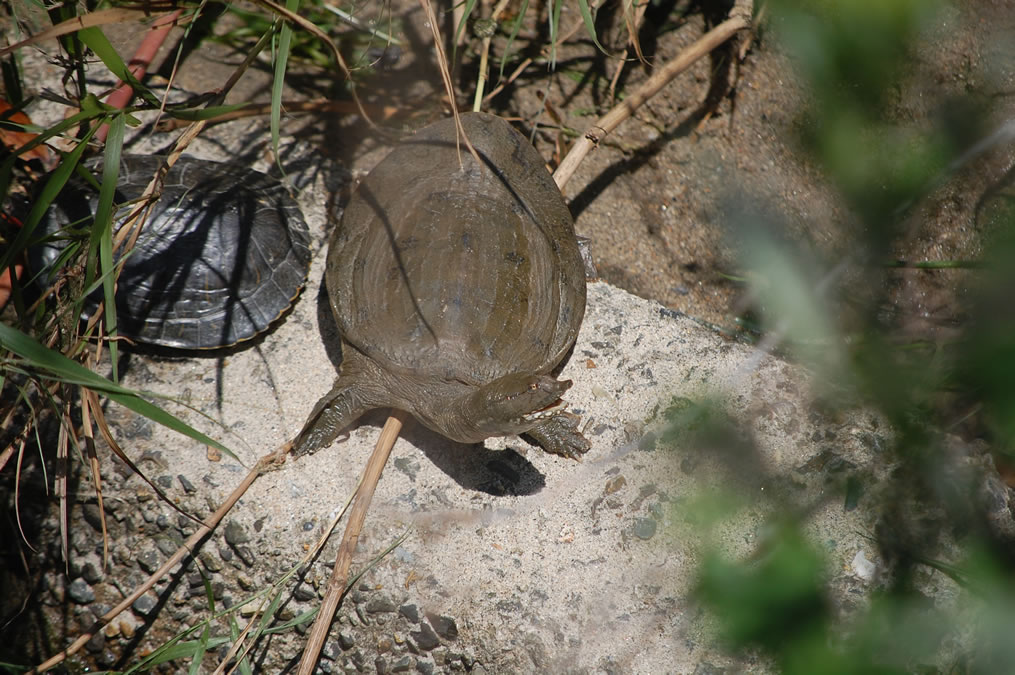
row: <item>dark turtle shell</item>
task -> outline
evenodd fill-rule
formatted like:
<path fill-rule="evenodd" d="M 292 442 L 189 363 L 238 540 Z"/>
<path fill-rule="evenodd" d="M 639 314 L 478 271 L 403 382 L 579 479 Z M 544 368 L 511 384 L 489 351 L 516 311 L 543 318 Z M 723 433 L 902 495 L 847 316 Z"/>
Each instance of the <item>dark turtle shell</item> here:
<path fill-rule="evenodd" d="M 141 342 L 180 349 L 208 349 L 229 346 L 259 334 L 289 308 L 305 282 L 310 263 L 309 234 L 300 209 L 279 180 L 250 169 L 182 156 L 167 174 L 160 198 L 120 274 L 116 298 L 119 333 Z M 82 181 L 70 181 L 40 226 L 49 235 L 72 223 L 91 223 L 98 198 L 97 191 Z M 121 158 L 120 179 L 114 203 L 121 204 L 138 198 L 164 159 L 157 156 L 125 155 Z M 32 249 L 36 269 L 48 269 L 60 253 L 59 241 Z M 128 204 L 118 209 L 114 224 L 116 230 L 134 205 Z M 99 162 L 89 160 L 89 168 L 97 170 Z M 93 301 L 85 314 L 95 311 Z"/>
<path fill-rule="evenodd" d="M 584 268 L 568 208 L 536 150 L 502 118 L 474 112 L 461 117 L 464 129 L 483 162 L 479 166 L 463 144 L 459 154 L 454 121 L 449 119 L 430 125 L 394 149 L 364 180 L 350 202 L 329 245 L 326 280 L 332 306 L 344 339 L 385 369 L 479 386 L 505 375 L 546 373 L 558 364 L 574 342 L 584 314 L 586 292 Z"/>

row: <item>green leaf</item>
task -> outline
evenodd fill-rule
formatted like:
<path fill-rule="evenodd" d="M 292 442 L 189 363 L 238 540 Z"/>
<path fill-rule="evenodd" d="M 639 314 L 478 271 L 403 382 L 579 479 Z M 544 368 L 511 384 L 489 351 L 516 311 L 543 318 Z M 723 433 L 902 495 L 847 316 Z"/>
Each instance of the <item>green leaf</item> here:
<path fill-rule="evenodd" d="M 551 0 L 549 16 L 549 39 L 551 52 L 550 53 L 550 71 L 555 70 L 556 65 L 557 45 L 557 41 L 559 33 L 559 29 L 560 11 L 564 0 Z"/>
<path fill-rule="evenodd" d="M 5 324 L 0 324 L 0 347 L 19 355 L 39 370 L 45 371 L 51 377 L 60 381 L 87 387 L 102 394 L 115 402 L 164 426 L 204 444 L 213 446 L 236 459 L 235 454 L 224 445 L 191 427 L 181 420 L 141 397 L 139 393 L 104 378 L 58 352 L 42 345 L 27 335 Z"/>
<path fill-rule="evenodd" d="M 174 660 L 192 657 L 195 647 L 200 643 L 195 640 L 174 642 L 170 641 L 158 649 L 137 666 L 126 673 L 141 671 L 150 671 L 152 666 L 162 664 Z M 224 644 L 228 643 L 229 639 L 225 637 L 217 637 L 209 639 L 206 645 L 206 650 L 213 650 Z"/>
<path fill-rule="evenodd" d="M 529 4 L 529 0 L 522 0 L 522 4 L 514 21 L 511 30 L 507 43 L 502 55 L 500 65 L 499 77 L 503 78 L 503 73 L 507 58 L 511 51 L 514 42 L 519 32 Z"/>
<path fill-rule="evenodd" d="M 209 119 L 241 109 L 245 107 L 248 103 L 240 103 L 236 104 L 211 106 L 200 109 L 178 108 L 166 107 L 165 114 L 174 118 L 189 121 L 197 121 Z"/>
<path fill-rule="evenodd" d="M 586 28 L 596 47 L 605 54 L 610 55 L 598 40 L 595 29 L 595 22 L 588 0 L 578 0 L 579 10 Z"/>
<path fill-rule="evenodd" d="M 283 22 L 280 28 L 278 50 L 276 57 L 274 76 L 272 85 L 270 126 L 273 152 L 278 163 L 280 158 L 279 147 L 280 118 L 283 87 L 287 63 L 290 51 L 293 31 L 287 22 Z M 286 8 L 294 13 L 298 12 L 299 0 L 286 0 Z"/>
<path fill-rule="evenodd" d="M 124 82 L 128 82 L 133 79 L 126 66 L 103 32 L 97 27 L 87 27 L 77 31 L 78 36 L 84 44 L 88 46 L 111 72 L 115 76 Z"/>
<path fill-rule="evenodd" d="M 98 249 L 100 266 L 104 272 L 113 269 L 112 237 L 113 203 L 119 176 L 120 160 L 125 128 L 125 116 L 116 114 L 110 122 L 105 149 L 102 180 L 91 238 L 90 250 Z M 104 316 L 107 335 L 115 338 L 117 331 L 116 304 L 114 295 L 116 279 L 113 275 L 108 275 L 103 283 L 103 292 L 105 307 Z M 110 355 L 113 371 L 113 380 L 118 382 L 118 342 L 114 339 L 109 342 Z M 92 268 L 87 268 L 86 277 L 86 285 L 91 282 Z"/>
<path fill-rule="evenodd" d="M 466 0 L 462 16 L 455 33 L 455 37 L 452 43 L 453 45 L 452 64 L 457 57 L 457 49 L 461 36 L 474 9 L 476 4 L 476 0 Z M 519 15 L 519 20 L 524 13 L 524 9 Z"/>

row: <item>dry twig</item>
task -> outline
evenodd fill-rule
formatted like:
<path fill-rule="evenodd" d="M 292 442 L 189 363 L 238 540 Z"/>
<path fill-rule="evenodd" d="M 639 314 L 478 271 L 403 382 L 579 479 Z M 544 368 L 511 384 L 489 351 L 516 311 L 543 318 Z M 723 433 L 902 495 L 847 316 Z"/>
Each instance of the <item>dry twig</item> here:
<path fill-rule="evenodd" d="M 559 188 L 563 188 L 585 156 L 622 122 L 632 115 L 634 111 L 660 90 L 674 78 L 704 56 L 739 32 L 751 27 L 752 0 L 738 0 L 727 19 L 707 33 L 656 72 L 636 90 L 586 130 L 585 134 L 574 145 L 554 173 L 553 177 Z"/>
<path fill-rule="evenodd" d="M 315 619 L 297 671 L 298 675 L 309 675 L 313 673 L 336 610 L 345 589 L 352 556 L 355 551 L 369 505 L 387 459 L 402 427 L 408 417 L 407 413 L 393 408 L 385 424 L 364 472 L 337 556 L 334 568 L 328 583 L 321 607 Z"/>

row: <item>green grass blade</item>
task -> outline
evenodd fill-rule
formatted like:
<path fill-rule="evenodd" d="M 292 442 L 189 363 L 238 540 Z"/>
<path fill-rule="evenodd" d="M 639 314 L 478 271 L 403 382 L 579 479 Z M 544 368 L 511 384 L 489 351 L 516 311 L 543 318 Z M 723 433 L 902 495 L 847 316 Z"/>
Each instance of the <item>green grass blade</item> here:
<path fill-rule="evenodd" d="M 579 10 L 586 28 L 596 47 L 605 54 L 609 55 L 608 53 L 600 43 L 597 37 L 595 27 L 595 22 L 588 0 L 578 0 Z"/>
<path fill-rule="evenodd" d="M 563 0 L 551 0 L 550 6 L 549 19 L 550 62 L 550 69 L 554 71 L 556 66 L 557 44 L 559 29 L 560 14 L 563 3 Z"/>
<path fill-rule="evenodd" d="M 199 109 L 183 108 L 167 106 L 165 110 L 165 114 L 173 118 L 190 121 L 197 121 L 206 120 L 244 108 L 248 104 L 244 103 L 211 106 Z"/>
<path fill-rule="evenodd" d="M 202 670 L 203 658 L 207 652 L 208 646 L 211 636 L 211 623 L 209 620 L 205 625 L 200 637 L 195 646 L 188 672 L 191 675 L 198 675 Z M 201 576 L 206 598 L 208 602 L 211 615 L 215 614 L 214 592 L 210 580 L 198 566 L 198 571 Z"/>
<path fill-rule="evenodd" d="M 319 607 L 306 611 L 290 620 L 278 625 L 268 628 L 263 631 L 264 635 L 269 635 L 283 633 L 287 632 L 297 626 L 308 623 L 319 613 Z"/>
<path fill-rule="evenodd" d="M 241 632 L 234 614 L 229 614 L 229 620 L 230 634 L 232 643 L 235 644 L 237 640 L 239 640 Z M 244 653 L 239 663 L 239 670 L 244 675 L 252 675 L 252 669 L 248 659 Z"/>
<path fill-rule="evenodd" d="M 255 636 L 262 634 L 268 627 L 274 619 L 275 615 L 282 601 L 282 589 L 278 588 L 269 605 L 261 616 L 260 621 Z"/>
<path fill-rule="evenodd" d="M 113 202 L 119 177 L 120 159 L 126 123 L 124 115 L 116 115 L 110 122 L 105 148 L 102 182 L 95 214 L 95 221 L 91 239 L 91 245 L 98 248 L 100 269 L 107 271 L 113 269 L 112 238 Z M 114 295 L 116 278 L 112 275 L 108 275 L 103 283 L 103 293 L 105 305 L 104 317 L 107 335 L 115 338 L 117 331 L 116 305 Z M 112 377 L 114 382 L 119 382 L 118 367 L 118 342 L 114 339 L 109 342 L 110 358 L 112 365 Z M 86 275 L 86 285 L 91 279 Z"/>
<path fill-rule="evenodd" d="M 155 666 L 174 660 L 188 658 L 193 655 L 195 647 L 199 644 L 197 640 L 189 640 L 168 643 L 154 652 L 134 668 L 124 673 L 141 672 L 148 672 Z M 228 643 L 229 639 L 225 637 L 215 637 L 209 639 L 206 646 L 207 650 L 213 650 L 224 644 Z"/>
<path fill-rule="evenodd" d="M 124 62 L 101 30 L 97 27 L 81 28 L 77 33 L 82 42 L 89 47 L 110 71 L 116 77 L 125 82 L 129 82 L 132 78 Z"/>
<path fill-rule="evenodd" d="M 457 56 L 457 46 L 467 23 L 476 5 L 476 0 L 466 0 L 462 17 L 456 29 L 454 40 L 452 42 L 453 48 L 452 59 L 452 63 L 454 63 Z"/>
<path fill-rule="evenodd" d="M 211 445 L 235 458 L 235 454 L 221 443 L 194 429 L 178 418 L 144 399 L 136 392 L 104 378 L 58 352 L 42 345 L 27 335 L 5 324 L 0 324 L 0 347 L 19 355 L 33 365 L 36 369 L 45 371 L 58 380 L 87 387 L 98 392 L 138 414 L 145 416 L 155 422 L 204 444 Z"/>
<path fill-rule="evenodd" d="M 507 43 L 500 60 L 500 66 L 499 77 L 503 79 L 503 73 L 506 62 L 514 42 L 519 32 L 529 4 L 529 0 L 523 0 L 520 9 L 512 27 Z"/>
<path fill-rule="evenodd" d="M 281 111 L 282 93 L 287 63 L 291 46 L 293 30 L 287 23 L 283 22 L 279 32 L 279 39 L 271 96 L 271 109 L 270 126 L 272 146 L 276 161 L 281 169 L 279 146 L 280 116 Z M 287 0 L 286 8 L 294 13 L 298 12 L 299 0 Z"/>

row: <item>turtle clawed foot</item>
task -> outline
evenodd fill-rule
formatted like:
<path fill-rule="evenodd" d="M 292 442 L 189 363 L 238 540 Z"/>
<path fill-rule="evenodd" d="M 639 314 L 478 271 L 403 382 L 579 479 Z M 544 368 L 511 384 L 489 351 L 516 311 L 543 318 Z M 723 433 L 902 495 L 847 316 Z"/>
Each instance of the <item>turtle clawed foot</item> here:
<path fill-rule="evenodd" d="M 530 437 L 543 448 L 546 452 L 577 460 L 589 450 L 590 444 L 578 429 L 579 417 L 575 414 L 564 412 L 559 412 L 553 416 L 541 422 L 528 431 L 526 435 Z"/>

